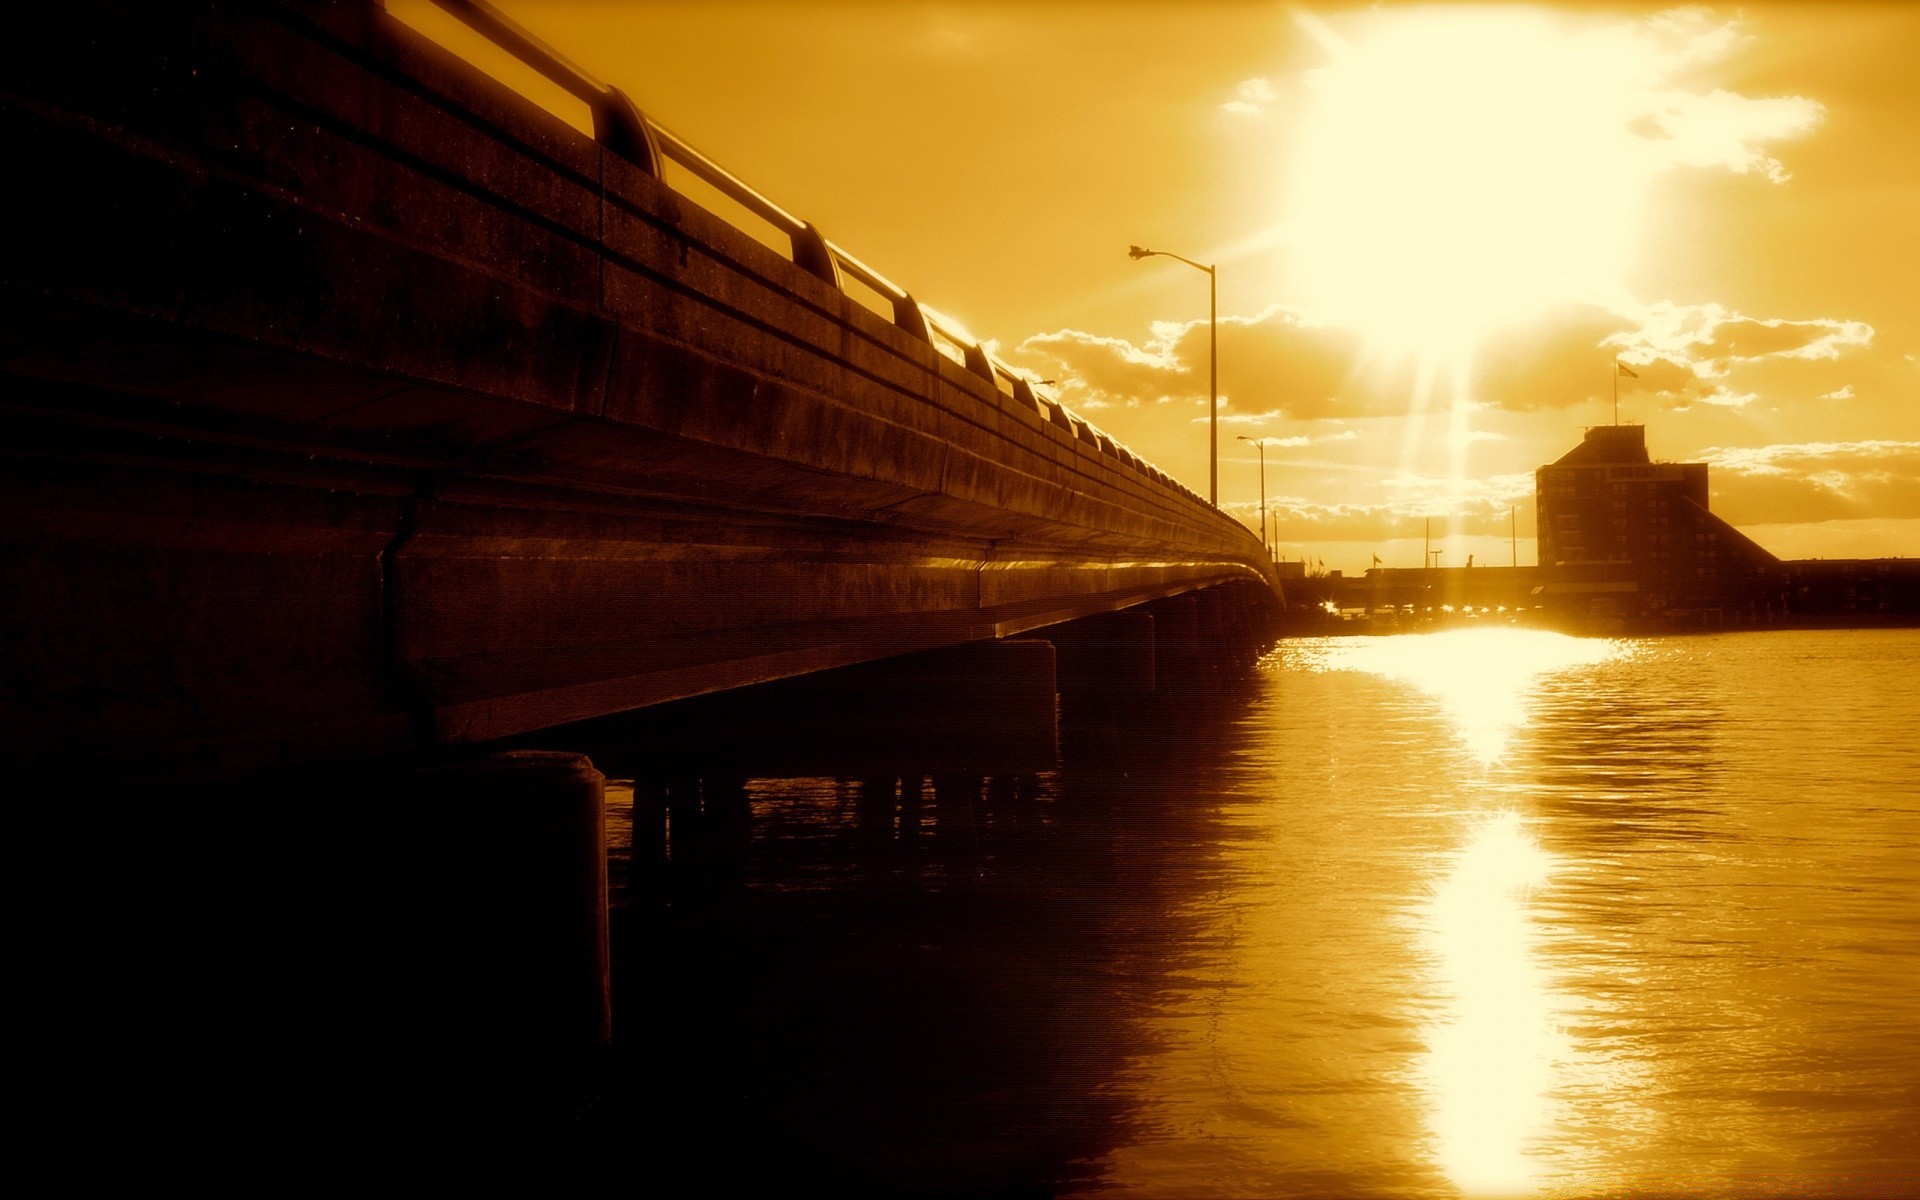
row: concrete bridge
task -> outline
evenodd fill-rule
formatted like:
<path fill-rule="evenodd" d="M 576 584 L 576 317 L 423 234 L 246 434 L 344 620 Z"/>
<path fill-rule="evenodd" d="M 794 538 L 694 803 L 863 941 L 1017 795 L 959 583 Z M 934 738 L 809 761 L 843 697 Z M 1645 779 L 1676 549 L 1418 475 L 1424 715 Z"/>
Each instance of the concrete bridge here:
<path fill-rule="evenodd" d="M 129 2 L 57 5 L 6 48 L 0 108 L 14 181 L 0 262 L 0 596 L 0 745 L 16 765 L 57 764 L 96 778 L 189 783 L 468 745 L 780 678 L 1041 631 L 1083 647 L 1102 616 L 1161 604 L 1162 624 L 1215 635 L 1274 610 L 1274 569 L 1251 532 L 1009 370 L 956 325 L 645 117 L 629 102 L 476 3 L 443 5 L 592 105 L 597 136 L 585 136 L 367 4 L 153 6 Z M 756 238 L 669 187 L 674 170 L 705 181 L 767 225 Z"/>

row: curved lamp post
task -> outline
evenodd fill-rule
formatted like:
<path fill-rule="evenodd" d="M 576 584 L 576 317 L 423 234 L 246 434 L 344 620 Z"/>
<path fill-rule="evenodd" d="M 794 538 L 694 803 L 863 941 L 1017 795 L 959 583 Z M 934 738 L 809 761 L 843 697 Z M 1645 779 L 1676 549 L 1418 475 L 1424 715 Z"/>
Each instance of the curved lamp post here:
<path fill-rule="evenodd" d="M 1259 452 L 1260 504 L 1260 523 L 1263 546 L 1271 559 L 1273 550 L 1267 540 L 1267 513 L 1264 484 L 1264 450 L 1265 438 L 1252 438 L 1245 435 L 1238 435 L 1237 440 L 1253 444 Z"/>
<path fill-rule="evenodd" d="M 1210 308 L 1209 323 L 1210 333 L 1210 371 L 1209 462 L 1210 478 L 1209 503 L 1218 507 L 1217 480 L 1217 282 L 1214 266 L 1200 263 L 1173 253 L 1148 249 L 1133 245 L 1129 247 L 1129 257 L 1136 260 L 1152 256 L 1163 256 L 1175 259 L 1209 275 Z"/>

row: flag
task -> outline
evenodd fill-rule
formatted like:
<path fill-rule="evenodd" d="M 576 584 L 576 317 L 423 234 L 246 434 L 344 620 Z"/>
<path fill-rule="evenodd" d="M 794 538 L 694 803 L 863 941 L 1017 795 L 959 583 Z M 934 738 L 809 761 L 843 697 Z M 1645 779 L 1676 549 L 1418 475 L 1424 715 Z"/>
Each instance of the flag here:
<path fill-rule="evenodd" d="M 1616 366 L 1619 374 L 1632 378 L 1638 378 L 1638 374 L 1616 360 Z"/>
<path fill-rule="evenodd" d="M 1381 566 L 1381 558 L 1376 554 L 1372 556 L 1372 565 L 1376 567 Z"/>

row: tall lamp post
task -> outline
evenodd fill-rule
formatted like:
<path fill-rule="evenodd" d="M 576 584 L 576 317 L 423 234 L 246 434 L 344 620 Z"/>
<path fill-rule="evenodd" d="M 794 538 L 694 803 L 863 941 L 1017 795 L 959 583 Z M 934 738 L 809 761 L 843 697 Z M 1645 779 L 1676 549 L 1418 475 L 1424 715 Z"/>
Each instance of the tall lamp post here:
<path fill-rule="evenodd" d="M 1133 244 L 1129 249 L 1129 256 L 1136 260 L 1152 256 L 1163 256 L 1173 258 L 1208 274 L 1210 298 L 1210 405 L 1209 428 L 1210 434 L 1209 457 L 1210 479 L 1209 503 L 1218 508 L 1217 477 L 1217 409 L 1217 280 L 1214 266 L 1200 263 L 1174 253 L 1147 249 Z"/>
<path fill-rule="evenodd" d="M 1264 484 L 1264 448 L 1265 438 L 1252 438 L 1245 435 L 1238 435 L 1237 440 L 1253 444 L 1259 452 L 1260 506 L 1260 523 L 1263 546 L 1271 559 L 1272 555 L 1271 545 L 1267 543 L 1267 514 Z"/>

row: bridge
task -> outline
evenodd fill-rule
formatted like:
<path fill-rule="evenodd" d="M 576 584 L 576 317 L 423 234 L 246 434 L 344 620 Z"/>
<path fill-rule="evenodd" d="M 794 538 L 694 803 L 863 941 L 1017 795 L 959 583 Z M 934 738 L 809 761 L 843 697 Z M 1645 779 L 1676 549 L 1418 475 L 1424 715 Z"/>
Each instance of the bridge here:
<path fill-rule="evenodd" d="M 0 472 L 0 571 L 6 651 L 0 741 L 14 763 L 63 763 L 99 777 L 188 782 L 472 745 L 695 696 L 934 649 L 1090 628 L 1107 614 L 1152 612 L 1210 633 L 1273 611 L 1279 582 L 1255 535 L 1007 367 L 965 330 L 686 143 L 484 4 L 442 5 L 591 105 L 596 135 L 586 136 L 369 4 L 60 5 L 10 47 L 0 110 L 18 181 L 0 263 L 0 367 L 7 381 Z M 673 171 L 719 191 L 766 228 L 740 228 L 674 190 Z"/>
<path fill-rule="evenodd" d="M 29 1022 L 57 1053 L 33 1091 L 167 1150 L 214 1128 L 335 1145 L 338 1123 L 503 1122 L 574 1111 L 615 1030 L 611 966 L 638 952 L 610 931 L 604 778 L 568 738 L 629 716 L 808 701 L 810 686 L 918 728 L 930 723 L 901 697 L 933 693 L 1052 764 L 1058 691 L 1156 705 L 1175 674 L 1256 645 L 1278 604 L 1278 582 L 1256 536 L 999 362 L 978 340 L 478 2 L 442 4 L 591 105 L 596 133 L 587 137 L 367 3 L 152 5 L 91 0 L 53 7 L 1 50 L 0 113 L 15 179 L 0 276 L 0 745 L 31 854 L 22 892 L 58 898 L 28 936 Z M 731 758 L 723 776 L 643 780 L 634 786 L 634 870 L 669 845 L 664 830 L 739 813 L 746 794 Z M 863 812 L 907 814 L 929 765 L 860 768 Z M 689 179 L 726 199 L 738 224 L 691 200 Z"/>

